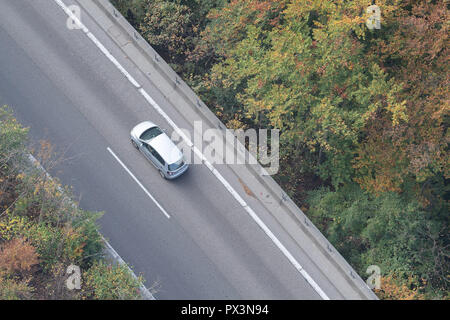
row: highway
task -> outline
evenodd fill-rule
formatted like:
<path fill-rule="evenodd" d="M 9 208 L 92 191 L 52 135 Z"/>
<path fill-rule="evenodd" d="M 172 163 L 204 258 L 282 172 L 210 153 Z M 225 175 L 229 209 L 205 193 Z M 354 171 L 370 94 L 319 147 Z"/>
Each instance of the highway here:
<path fill-rule="evenodd" d="M 35 146 L 41 140 L 47 140 L 68 159 L 50 171 L 65 184 L 71 185 L 83 209 L 106 212 L 99 222 L 101 232 L 125 261 L 134 267 L 135 272 L 144 276 L 147 288 L 155 285 L 157 299 L 321 299 L 318 294 L 278 248 L 205 165 L 192 165 L 185 175 L 174 181 L 162 180 L 155 168 L 130 144 L 129 133 L 134 125 L 147 119 L 155 122 L 170 133 L 172 129 L 120 72 L 80 30 L 69 30 L 66 26 L 67 16 L 53 0 L 0 0 L 0 105 L 9 104 L 20 122 L 30 128 L 30 143 Z M 299 248 L 258 201 L 247 195 L 238 180 L 227 166 L 221 165 L 217 169 L 252 207 L 261 219 L 332 300 L 343 298 L 321 269 L 310 260 L 306 251 Z M 193 129 L 157 89 L 120 51 L 102 30 L 85 14 L 82 21 L 103 44 L 132 75 L 180 128 Z M 139 185 L 130 173 L 140 181 Z"/>

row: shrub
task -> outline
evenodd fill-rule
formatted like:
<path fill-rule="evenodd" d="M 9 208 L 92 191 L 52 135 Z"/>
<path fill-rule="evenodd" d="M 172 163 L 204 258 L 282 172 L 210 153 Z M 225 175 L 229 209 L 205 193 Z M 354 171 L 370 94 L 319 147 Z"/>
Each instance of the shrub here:
<path fill-rule="evenodd" d="M 32 266 L 38 263 L 38 257 L 36 253 L 35 248 L 27 242 L 22 238 L 16 238 L 0 246 L 0 276 L 3 269 L 7 273 L 11 273 L 15 271 L 21 272 L 30 270 Z"/>
<path fill-rule="evenodd" d="M 108 265 L 101 261 L 96 261 L 83 275 L 84 284 L 82 284 L 85 297 L 88 298 L 106 300 L 114 300 L 118 299 L 123 300 L 135 300 L 141 298 L 139 289 L 141 278 L 135 279 L 130 273 L 127 267 L 123 265 Z"/>

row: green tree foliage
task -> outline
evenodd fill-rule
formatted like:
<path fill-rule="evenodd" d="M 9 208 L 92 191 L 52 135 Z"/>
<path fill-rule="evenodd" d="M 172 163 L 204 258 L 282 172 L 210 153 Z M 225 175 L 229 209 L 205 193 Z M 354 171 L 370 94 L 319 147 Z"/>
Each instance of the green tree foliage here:
<path fill-rule="evenodd" d="M 111 1 L 114 5 L 130 23 L 137 29 L 138 29 L 140 23 L 145 15 L 146 11 L 146 5 L 150 0 L 113 0 Z"/>
<path fill-rule="evenodd" d="M 202 39 L 201 34 L 208 21 L 207 14 L 211 8 L 219 6 L 226 1 L 223 0 L 115 0 L 113 2 L 116 6 L 128 20 L 173 68 L 194 85 L 199 81 L 194 79 L 205 73 L 212 64 L 214 60 L 214 54 L 213 49 L 207 42 Z"/>
<path fill-rule="evenodd" d="M 344 256 L 349 258 L 352 265 L 363 275 L 368 265 L 379 265 L 384 275 L 395 274 L 397 278 L 406 280 L 413 278 L 416 286 L 425 286 L 433 292 L 445 292 L 449 289 L 447 279 L 449 273 L 448 254 L 448 224 L 436 217 L 432 218 L 421 207 L 417 201 L 409 200 L 393 192 L 385 193 L 377 197 L 364 192 L 358 185 L 352 184 L 333 192 L 326 189 L 321 189 L 311 192 L 308 201 L 311 207 L 309 213 L 312 218 L 319 223 L 328 238 Z"/>
<path fill-rule="evenodd" d="M 140 26 L 140 30 L 142 34 L 158 51 L 163 53 L 163 57 L 170 62 L 180 62 L 186 53 L 192 46 L 192 36 L 194 33 L 193 26 L 191 22 L 192 12 L 187 6 L 178 3 L 161 0 L 149 2 L 146 8 L 146 14 Z"/>

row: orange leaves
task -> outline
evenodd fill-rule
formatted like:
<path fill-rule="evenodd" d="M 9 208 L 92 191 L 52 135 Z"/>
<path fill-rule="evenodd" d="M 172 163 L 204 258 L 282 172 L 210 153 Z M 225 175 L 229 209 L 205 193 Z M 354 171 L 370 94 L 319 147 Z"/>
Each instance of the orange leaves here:
<path fill-rule="evenodd" d="M 450 96 L 449 89 L 448 61 L 449 57 L 448 40 L 448 12 L 444 1 L 427 2 L 404 1 L 387 21 L 394 27 L 386 38 L 375 39 L 372 48 L 374 54 L 381 60 L 385 70 L 395 81 L 403 87 L 397 98 L 401 102 L 397 102 L 392 99 L 387 102 L 386 110 L 390 111 L 392 115 L 392 124 L 388 124 L 386 119 L 377 119 L 384 127 L 378 127 L 378 135 L 384 135 L 391 140 L 390 150 L 405 159 L 402 175 L 411 177 L 419 183 L 423 182 L 434 175 L 447 174 L 449 161 L 447 156 L 448 140 L 445 122 L 450 110 L 449 105 Z M 402 119 L 408 121 L 400 125 Z"/>
<path fill-rule="evenodd" d="M 381 277 L 381 289 L 375 291 L 380 298 L 384 300 L 421 300 L 426 299 L 424 295 L 418 292 L 418 288 L 412 284 L 417 282 L 412 277 L 408 277 L 407 284 L 403 283 L 399 283 L 395 276 L 391 276 Z"/>
<path fill-rule="evenodd" d="M 258 88 L 262 88 L 263 87 L 265 83 L 262 79 L 258 79 Z"/>
<path fill-rule="evenodd" d="M 353 168 L 357 169 L 357 174 L 354 180 L 364 189 L 370 192 L 378 195 L 384 192 L 390 191 L 397 192 L 401 191 L 400 187 L 406 174 L 404 163 L 405 159 L 403 153 L 398 153 L 392 145 L 376 136 L 375 132 L 370 133 L 371 136 L 366 142 L 362 142 L 358 151 L 358 155 L 353 162 Z"/>
<path fill-rule="evenodd" d="M 346 99 L 347 97 L 347 95 L 346 91 L 347 87 L 345 86 L 339 86 L 337 83 L 332 90 L 343 99 Z"/>
<path fill-rule="evenodd" d="M 38 264 L 38 256 L 36 252 L 34 247 L 32 246 L 22 238 L 16 238 L 7 242 L 0 247 L 0 272 L 3 271 L 9 274 L 13 272 L 18 272 L 29 271 L 33 265 Z"/>
<path fill-rule="evenodd" d="M 264 0 L 250 0 L 249 7 L 257 12 L 257 18 L 261 20 L 266 18 L 266 17 L 271 15 L 275 15 L 275 17 L 271 19 L 269 23 L 273 26 L 277 25 L 279 21 L 279 16 L 277 13 L 283 10 L 285 6 L 284 1 Z"/>

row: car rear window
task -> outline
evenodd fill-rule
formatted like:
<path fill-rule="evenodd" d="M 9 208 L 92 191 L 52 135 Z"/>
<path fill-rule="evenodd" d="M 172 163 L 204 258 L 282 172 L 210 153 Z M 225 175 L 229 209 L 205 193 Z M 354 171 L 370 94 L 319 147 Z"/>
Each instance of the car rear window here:
<path fill-rule="evenodd" d="M 174 171 L 178 169 L 184 165 L 184 161 L 180 161 L 178 162 L 173 164 L 169 164 L 168 166 L 168 170 L 170 171 Z"/>
<path fill-rule="evenodd" d="M 162 134 L 162 130 L 158 127 L 152 127 L 141 134 L 140 139 L 146 141 L 150 140 L 159 135 Z"/>

